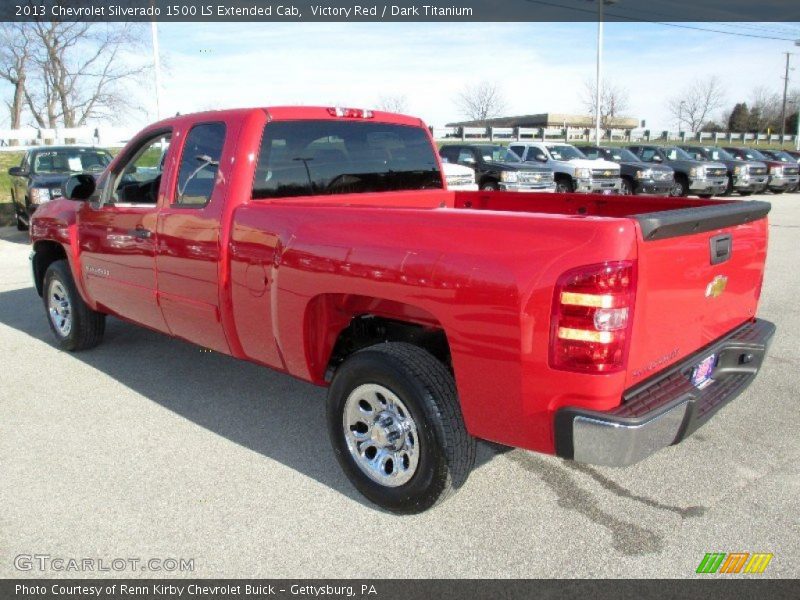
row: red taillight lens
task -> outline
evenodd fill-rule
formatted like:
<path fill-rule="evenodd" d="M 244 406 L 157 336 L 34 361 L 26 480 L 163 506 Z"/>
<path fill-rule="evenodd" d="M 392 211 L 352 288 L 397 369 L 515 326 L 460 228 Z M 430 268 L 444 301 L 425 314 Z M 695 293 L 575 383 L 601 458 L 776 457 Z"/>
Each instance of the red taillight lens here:
<path fill-rule="evenodd" d="M 330 115 L 342 118 L 358 118 L 362 119 L 373 118 L 374 114 L 371 110 L 351 108 L 333 107 L 327 109 Z"/>
<path fill-rule="evenodd" d="M 550 365 L 554 368 L 573 371 L 600 373 L 614 372 L 623 369 L 626 363 L 635 294 L 635 271 L 633 262 L 624 261 L 585 266 L 567 272 L 558 279 L 555 290 L 551 323 Z"/>

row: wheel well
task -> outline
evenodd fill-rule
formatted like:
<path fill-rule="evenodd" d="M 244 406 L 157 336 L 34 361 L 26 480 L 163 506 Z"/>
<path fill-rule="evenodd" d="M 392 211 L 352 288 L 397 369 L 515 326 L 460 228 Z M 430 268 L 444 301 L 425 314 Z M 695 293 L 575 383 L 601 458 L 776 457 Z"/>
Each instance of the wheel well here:
<path fill-rule="evenodd" d="M 443 327 L 434 315 L 416 306 L 388 299 L 349 294 L 319 294 L 308 303 L 305 315 L 303 331 L 306 358 L 312 379 L 319 383 L 330 381 L 336 369 L 351 355 L 364 347 L 384 342 L 402 341 L 425 348 L 449 368 L 451 363 L 449 346 Z"/>
<path fill-rule="evenodd" d="M 450 350 L 445 332 L 441 329 L 408 322 L 391 319 L 368 314 L 355 316 L 347 327 L 340 332 L 333 347 L 325 373 L 325 380 L 330 381 L 337 368 L 351 355 L 361 349 L 384 342 L 404 342 L 426 349 L 452 372 L 452 364 Z"/>
<path fill-rule="evenodd" d="M 479 182 L 479 185 L 482 186 L 488 183 L 499 183 L 499 179 L 496 178 L 488 175 L 482 177 Z"/>
<path fill-rule="evenodd" d="M 34 252 L 32 260 L 32 266 L 35 285 L 37 293 L 41 296 L 43 295 L 43 288 L 44 276 L 48 268 L 53 262 L 67 258 L 66 253 L 62 245 L 56 242 L 44 240 L 35 242 L 33 248 Z"/>

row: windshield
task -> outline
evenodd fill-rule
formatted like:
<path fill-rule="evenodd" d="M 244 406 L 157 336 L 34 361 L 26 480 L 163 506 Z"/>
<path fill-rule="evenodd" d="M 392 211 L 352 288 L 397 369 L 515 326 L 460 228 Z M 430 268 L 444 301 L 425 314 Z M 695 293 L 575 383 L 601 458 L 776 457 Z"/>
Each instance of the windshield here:
<path fill-rule="evenodd" d="M 546 146 L 552 157 L 555 160 L 567 161 L 575 159 L 586 159 L 586 156 L 579 150 L 575 147 L 570 145 L 548 145 Z"/>
<path fill-rule="evenodd" d="M 278 121 L 267 124 L 264 131 L 253 188 L 253 198 L 259 199 L 297 196 L 362 193 L 443 188 L 442 177 L 434 151 L 425 128 L 369 122 L 310 120 L 306 121 Z"/>
<path fill-rule="evenodd" d="M 607 150 L 607 158 L 612 161 L 617 162 L 642 162 L 639 158 L 629 150 L 622 148 L 616 148 Z"/>
<path fill-rule="evenodd" d="M 499 162 L 513 162 L 515 163 L 520 162 L 519 158 L 505 147 L 497 145 L 498 146 L 479 146 L 478 149 L 480 151 L 484 161 Z"/>
<path fill-rule="evenodd" d="M 798 162 L 788 154 L 782 151 L 773 151 L 769 154 L 776 160 L 782 162 L 793 163 Z"/>
<path fill-rule="evenodd" d="M 676 147 L 666 147 L 662 149 L 668 160 L 694 160 L 692 156 L 680 148 Z"/>
<path fill-rule="evenodd" d="M 706 154 L 710 160 L 716 160 L 714 161 L 723 160 L 733 160 L 735 159 L 731 154 L 724 150 L 720 148 L 706 148 Z"/>
<path fill-rule="evenodd" d="M 750 149 L 742 149 L 742 154 L 746 159 L 759 161 L 760 160 L 769 160 L 769 158 L 765 156 L 760 152 L 756 150 Z"/>
<path fill-rule="evenodd" d="M 33 167 L 32 172 L 37 174 L 50 173 L 67 173 L 89 171 L 101 171 L 111 162 L 112 158 L 110 154 L 102 150 L 84 149 L 63 149 L 37 152 L 33 160 Z"/>

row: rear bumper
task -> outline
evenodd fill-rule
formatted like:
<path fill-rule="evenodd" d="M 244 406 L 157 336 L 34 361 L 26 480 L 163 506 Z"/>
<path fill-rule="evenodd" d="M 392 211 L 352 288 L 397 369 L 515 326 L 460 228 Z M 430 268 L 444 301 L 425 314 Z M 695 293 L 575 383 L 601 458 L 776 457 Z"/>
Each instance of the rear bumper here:
<path fill-rule="evenodd" d="M 557 455 L 586 463 L 609 466 L 625 466 L 636 463 L 664 447 L 679 443 L 710 419 L 718 410 L 738 396 L 754 379 L 760 368 L 775 329 L 774 324 L 758 319 L 740 327 L 684 360 L 631 389 L 624 394 L 622 404 L 612 411 L 603 412 L 567 407 L 557 411 L 555 418 L 555 442 Z M 690 380 L 693 367 L 712 354 L 717 354 L 716 368 L 713 373 L 713 383 L 702 389 L 697 389 Z"/>

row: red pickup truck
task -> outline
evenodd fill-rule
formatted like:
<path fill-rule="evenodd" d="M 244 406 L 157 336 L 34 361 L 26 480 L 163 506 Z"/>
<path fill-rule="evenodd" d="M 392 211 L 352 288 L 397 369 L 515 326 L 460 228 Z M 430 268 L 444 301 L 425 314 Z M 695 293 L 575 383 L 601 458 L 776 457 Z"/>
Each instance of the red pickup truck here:
<path fill-rule="evenodd" d="M 328 387 L 328 433 L 341 466 L 356 487 L 372 501 L 394 512 L 422 512 L 464 484 L 472 466 L 477 438 L 599 465 L 628 465 L 687 437 L 750 383 L 760 367 L 775 326 L 755 317 L 762 285 L 767 245 L 767 203 L 751 201 L 447 191 L 430 132 L 419 119 L 393 114 L 341 108 L 279 107 L 210 112 L 174 117 L 147 127 L 123 149 L 101 176 L 75 175 L 65 184 L 65 197 L 43 205 L 32 218 L 32 273 L 59 347 L 72 351 L 93 347 L 101 340 L 107 314 Z"/>

